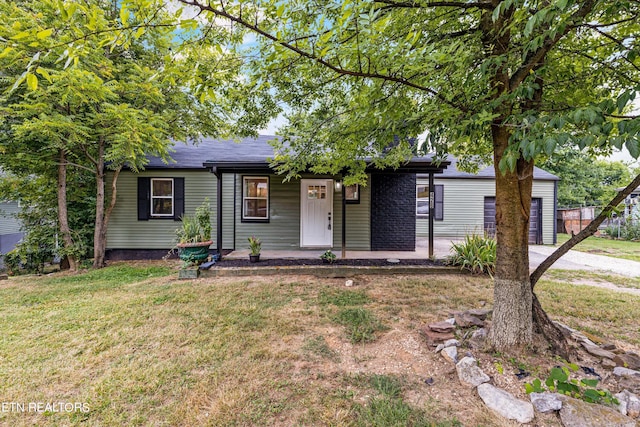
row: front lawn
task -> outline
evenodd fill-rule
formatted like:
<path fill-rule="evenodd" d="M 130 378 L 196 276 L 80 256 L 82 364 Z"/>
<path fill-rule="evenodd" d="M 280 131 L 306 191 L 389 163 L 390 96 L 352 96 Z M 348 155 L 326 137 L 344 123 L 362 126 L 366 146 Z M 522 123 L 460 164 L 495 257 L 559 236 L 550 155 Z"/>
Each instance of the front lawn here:
<path fill-rule="evenodd" d="M 640 242 L 617 240 L 606 238 L 591 236 L 571 249 L 578 251 L 632 260 L 635 261 L 640 261 Z M 558 246 L 569 240 L 570 235 L 565 233 L 558 233 L 557 238 Z"/>
<path fill-rule="evenodd" d="M 221 425 L 422 425 L 426 426 L 495 425 L 501 422 L 479 402 L 474 392 L 459 385 L 449 364 L 427 347 L 418 330 L 425 324 L 447 318 L 451 310 L 491 307 L 492 287 L 490 278 L 466 275 L 410 277 L 354 277 L 355 287 L 346 289 L 343 279 L 319 279 L 306 276 L 205 279 L 178 282 L 175 271 L 160 264 L 149 267 L 118 265 L 80 275 L 57 274 L 45 277 L 27 276 L 0 282 L 0 394 L 3 402 L 31 403 L 76 402 L 88 405 L 88 413 L 0 411 L 0 424 L 16 426 Z M 640 298 L 597 290 L 591 292 L 553 279 L 538 285 L 543 305 L 569 325 L 582 326 L 611 340 L 640 344 L 640 331 L 629 327 L 639 316 Z"/>

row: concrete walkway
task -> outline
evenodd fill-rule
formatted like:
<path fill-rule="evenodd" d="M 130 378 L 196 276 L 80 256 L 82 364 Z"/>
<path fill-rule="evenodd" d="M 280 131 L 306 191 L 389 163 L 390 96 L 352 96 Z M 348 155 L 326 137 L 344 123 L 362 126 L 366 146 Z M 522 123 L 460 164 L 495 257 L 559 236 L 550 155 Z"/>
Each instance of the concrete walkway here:
<path fill-rule="evenodd" d="M 640 277 L 640 262 L 580 252 L 571 250 L 556 262 L 551 268 L 553 269 L 599 271 L 631 277 Z M 428 244 L 427 239 L 418 238 L 416 244 L 416 251 L 346 251 L 346 259 L 386 259 L 390 258 L 403 259 L 423 259 L 428 258 Z M 279 258 L 284 259 L 308 259 L 317 258 L 325 251 L 321 249 L 313 249 L 305 250 L 294 249 L 290 250 L 263 250 L 261 254 L 263 259 Z M 557 248 L 553 246 L 534 245 L 529 247 L 530 268 L 534 269 L 549 255 Z M 440 238 L 434 241 L 434 253 L 436 258 L 443 259 L 450 254 L 452 240 Z M 224 258 L 233 259 L 246 259 L 249 254 L 249 249 L 241 249 L 228 254 Z M 341 252 L 339 248 L 333 251 L 341 259 Z"/>

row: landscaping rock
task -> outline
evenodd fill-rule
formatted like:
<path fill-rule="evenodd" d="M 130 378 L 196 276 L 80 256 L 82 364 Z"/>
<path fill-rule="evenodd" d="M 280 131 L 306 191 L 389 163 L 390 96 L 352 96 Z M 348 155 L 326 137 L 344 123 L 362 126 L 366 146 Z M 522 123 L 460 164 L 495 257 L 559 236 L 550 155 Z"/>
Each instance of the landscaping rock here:
<path fill-rule="evenodd" d="M 564 427 L 636 427 L 635 420 L 623 415 L 617 411 L 602 405 L 588 403 L 584 401 L 561 395 L 560 398 L 563 403 L 562 407 L 559 413 L 561 421 Z"/>
<path fill-rule="evenodd" d="M 619 366 L 627 368 L 634 370 L 640 370 L 640 356 L 634 353 L 628 352 L 628 353 L 616 355 L 612 360 Z"/>
<path fill-rule="evenodd" d="M 560 322 L 556 321 L 552 322 L 558 327 L 565 337 L 570 337 L 576 330 Z"/>
<path fill-rule="evenodd" d="M 481 320 L 486 320 L 487 316 L 493 311 L 489 309 L 472 309 L 467 311 L 467 313 Z"/>
<path fill-rule="evenodd" d="M 640 379 L 640 371 L 638 371 L 622 367 L 617 367 L 613 369 L 613 374 L 620 377 L 630 377 Z"/>
<path fill-rule="evenodd" d="M 509 393 L 490 384 L 485 383 L 478 386 L 477 391 L 486 406 L 501 416 L 508 419 L 517 421 L 520 423 L 530 423 L 534 418 L 534 409 L 532 403 L 517 399 Z"/>
<path fill-rule="evenodd" d="M 484 325 L 483 321 L 467 312 L 461 313 L 456 313 L 454 317 L 457 325 L 460 327 L 465 328 L 476 326 L 479 327 L 483 327 Z"/>
<path fill-rule="evenodd" d="M 558 393 L 548 393 L 530 393 L 530 399 L 536 411 L 542 413 L 546 413 L 560 410 L 562 407 L 562 402 L 559 397 Z"/>
<path fill-rule="evenodd" d="M 447 321 L 442 321 L 444 322 L 440 322 L 429 324 L 428 327 L 429 329 L 435 332 L 442 333 L 449 333 L 454 331 L 454 325 L 450 323 Z"/>
<path fill-rule="evenodd" d="M 8 275 L 3 273 L 0 273 L 0 280 L 8 280 Z"/>
<path fill-rule="evenodd" d="M 618 348 L 612 343 L 604 343 L 606 344 L 602 344 L 601 347 L 602 348 L 605 350 L 612 351 L 614 351 Z"/>
<path fill-rule="evenodd" d="M 456 364 L 456 369 L 460 382 L 464 385 L 476 387 L 489 381 L 490 377 L 483 372 L 477 364 L 476 359 L 466 356 Z"/>
<path fill-rule="evenodd" d="M 443 343 L 444 347 L 451 347 L 453 346 L 458 347 L 460 344 L 458 340 L 456 339 L 449 339 L 451 340 L 447 340 L 444 344 Z"/>
<path fill-rule="evenodd" d="M 636 395 L 626 390 L 619 393 L 614 396 L 620 401 L 619 406 L 618 406 L 620 413 L 634 419 L 640 417 L 640 398 Z"/>
<path fill-rule="evenodd" d="M 448 361 L 454 364 L 458 363 L 457 362 L 457 347 L 453 346 L 449 347 L 445 347 L 440 353 L 443 358 Z"/>
<path fill-rule="evenodd" d="M 483 348 L 486 340 L 487 332 L 486 328 L 480 328 L 476 330 L 475 330 L 469 340 L 469 345 L 473 348 Z"/>
<path fill-rule="evenodd" d="M 613 369 L 617 366 L 615 362 L 612 360 L 604 358 L 601 363 L 604 368 L 608 370 L 612 370 Z"/>
<path fill-rule="evenodd" d="M 593 355 L 601 358 L 605 358 L 613 360 L 616 356 L 615 354 L 609 351 L 605 350 L 600 347 L 596 345 L 593 345 L 583 341 L 581 344 L 585 349 L 587 352 Z"/>
<path fill-rule="evenodd" d="M 434 346 L 445 341 L 449 340 L 454 338 L 454 334 L 451 332 L 447 333 L 443 333 L 437 332 L 431 330 L 427 327 L 422 330 L 422 332 L 425 337 L 428 344 Z"/>
<path fill-rule="evenodd" d="M 348 287 L 354 286 L 352 285 L 354 284 L 353 280 L 346 280 L 345 282 L 345 286 Z"/>

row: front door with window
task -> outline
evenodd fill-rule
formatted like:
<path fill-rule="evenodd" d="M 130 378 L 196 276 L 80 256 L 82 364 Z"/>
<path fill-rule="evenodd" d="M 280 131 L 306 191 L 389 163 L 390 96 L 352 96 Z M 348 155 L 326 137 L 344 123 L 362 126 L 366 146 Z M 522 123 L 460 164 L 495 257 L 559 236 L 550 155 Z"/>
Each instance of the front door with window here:
<path fill-rule="evenodd" d="M 331 247 L 333 243 L 333 181 L 326 179 L 303 179 L 301 182 L 301 223 L 300 225 L 301 235 L 300 247 Z"/>

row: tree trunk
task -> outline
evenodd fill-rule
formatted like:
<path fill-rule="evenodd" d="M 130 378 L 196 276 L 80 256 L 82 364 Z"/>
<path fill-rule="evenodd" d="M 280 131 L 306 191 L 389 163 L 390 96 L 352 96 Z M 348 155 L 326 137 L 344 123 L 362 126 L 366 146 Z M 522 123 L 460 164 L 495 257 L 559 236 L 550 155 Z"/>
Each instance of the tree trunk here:
<path fill-rule="evenodd" d="M 72 271 L 77 271 L 78 267 L 77 261 L 74 255 L 73 256 L 74 243 L 69 225 L 68 217 L 66 183 L 67 163 L 65 151 L 61 149 L 59 151 L 58 177 L 57 188 L 58 214 L 58 218 L 60 233 L 61 233 L 66 255 L 69 265 L 69 269 Z"/>
<path fill-rule="evenodd" d="M 95 165 L 96 171 L 96 210 L 94 236 L 94 257 L 93 268 L 103 268 L 105 264 L 106 236 L 106 231 L 104 222 L 105 214 L 105 182 L 104 149 L 104 139 L 100 136 L 99 143 L 97 160 Z"/>
<path fill-rule="evenodd" d="M 494 144 L 494 159 L 496 182 L 496 232 L 497 246 L 496 269 L 494 280 L 494 305 L 493 318 L 489 339 L 495 350 L 509 352 L 518 351 L 532 342 L 533 333 L 532 314 L 532 291 L 529 279 L 528 235 L 532 185 L 533 179 L 533 161 L 517 160 L 516 170 L 503 173 L 499 168 L 500 162 L 504 156 L 509 143 L 509 131 L 503 126 L 497 124 L 492 127 Z"/>

